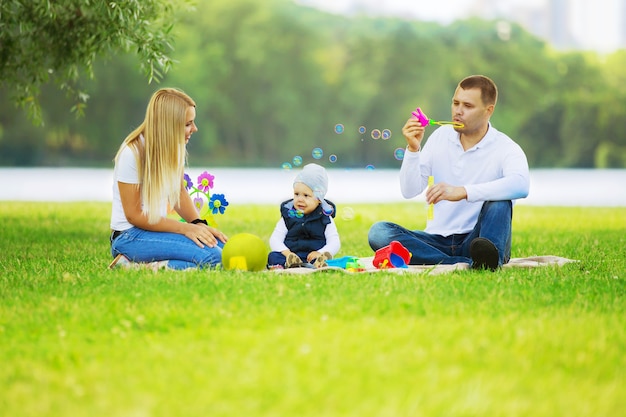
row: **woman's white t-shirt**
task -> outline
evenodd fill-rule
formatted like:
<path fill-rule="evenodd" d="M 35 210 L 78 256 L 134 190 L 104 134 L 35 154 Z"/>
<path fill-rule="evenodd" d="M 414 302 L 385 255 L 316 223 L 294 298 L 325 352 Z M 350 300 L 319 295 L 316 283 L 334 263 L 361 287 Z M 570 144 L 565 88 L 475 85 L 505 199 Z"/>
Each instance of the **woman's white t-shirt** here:
<path fill-rule="evenodd" d="M 112 192 L 113 190 L 111 222 L 110 226 L 112 230 L 124 231 L 134 226 L 128 221 L 125 215 L 122 204 L 118 184 L 120 182 L 131 184 L 140 184 L 139 179 L 137 163 L 133 151 L 126 145 L 121 152 L 116 162 L 114 170 Z"/>
<path fill-rule="evenodd" d="M 127 220 L 124 212 L 119 191 L 118 182 L 130 184 L 140 184 L 137 163 L 135 156 L 131 148 L 125 146 L 122 150 L 116 163 L 113 177 L 112 196 L 112 210 L 110 226 L 112 230 L 123 231 L 129 229 L 134 226 Z M 167 214 L 167 204 L 165 200 L 161 204 L 160 210 L 161 216 L 165 217 Z"/>

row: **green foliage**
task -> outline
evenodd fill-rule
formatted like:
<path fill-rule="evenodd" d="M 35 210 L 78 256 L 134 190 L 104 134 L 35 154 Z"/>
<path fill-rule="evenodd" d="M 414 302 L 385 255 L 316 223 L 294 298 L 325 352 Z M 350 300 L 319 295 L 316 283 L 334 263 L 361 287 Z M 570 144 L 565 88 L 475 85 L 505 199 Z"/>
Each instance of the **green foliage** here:
<path fill-rule="evenodd" d="M 196 99 L 199 131 L 189 146 L 191 163 L 208 160 L 219 166 L 277 166 L 297 155 L 307 158 L 315 146 L 338 156 L 336 167 L 396 166 L 393 150 L 406 144 L 399 131 L 413 109 L 419 105 L 434 119 L 448 120 L 452 95 L 457 82 L 468 74 L 483 73 L 494 79 L 500 88 L 499 102 L 492 120 L 495 126 L 516 140 L 526 150 L 531 167 L 625 167 L 626 125 L 616 122 L 626 117 L 626 88 L 623 72 L 626 54 L 623 50 L 605 57 L 585 52 L 558 52 L 514 23 L 468 19 L 447 25 L 394 18 L 332 15 L 285 0 L 199 0 L 193 13 L 171 1 L 127 2 L 131 5 L 112 15 L 111 2 L 86 2 L 63 9 L 66 23 L 75 9 L 115 34 L 108 42 L 95 43 L 99 35 L 79 37 L 86 44 L 63 63 L 92 51 L 88 60 L 76 62 L 74 82 L 92 96 L 81 120 L 69 119 L 64 110 L 76 104 L 45 84 L 41 88 L 41 116 L 48 128 L 36 130 L 5 100 L 0 99 L 0 165 L 109 165 L 122 138 L 141 121 L 148 98 L 155 88 L 136 72 L 137 54 L 112 55 L 115 50 L 132 51 L 139 45 L 140 62 L 173 65 L 167 74 L 152 72 L 168 85 L 182 88 Z M 389 129 L 394 133 L 390 141 L 372 140 L 369 133 L 374 129 Z M 145 56 L 158 53 L 160 46 L 172 53 L 162 60 Z M 337 122 L 346 126 L 343 136 L 332 132 Z M 39 1 L 28 7 L 43 11 L 45 2 Z M 138 29 L 132 24 L 135 16 L 143 22 Z M 359 125 L 367 127 L 367 134 L 358 134 Z M 43 70 L 40 82 L 45 82 L 50 74 Z M 96 54 L 96 45 L 105 48 Z"/>
<path fill-rule="evenodd" d="M 3 414 L 24 416 L 219 416 L 417 416 L 607 416 L 620 415 L 626 406 L 626 261 L 623 254 L 626 213 L 624 208 L 541 207 L 515 206 L 513 256 L 553 254 L 581 261 L 560 267 L 459 272 L 440 276 L 420 275 L 326 273 L 298 276 L 268 272 L 106 270 L 110 257 L 107 238 L 110 203 L 20 203 L 4 202 L 0 207 L 4 226 L 0 246 L 0 398 Z M 374 220 L 413 221 L 412 227 L 423 227 L 423 220 L 415 220 L 416 204 L 353 205 L 354 219 L 337 218 L 345 255 L 371 255 L 364 237 Z M 229 235 L 251 231 L 266 240 L 279 214 L 275 206 L 233 206 L 220 224 Z"/>
<path fill-rule="evenodd" d="M 172 59 L 167 55 L 171 50 L 171 34 L 174 12 L 182 2 L 175 0 L 133 0 L 111 1 L 73 0 L 54 1 L 44 0 L 14 0 L 0 2 L 0 83 L 14 95 L 13 100 L 27 109 L 32 120 L 38 123 L 43 121 L 39 102 L 40 87 L 53 80 L 74 102 L 73 111 L 82 114 L 88 95 L 79 85 L 80 76 L 93 77 L 93 65 L 97 58 L 110 56 L 116 53 L 133 51 L 138 57 L 140 66 L 149 80 L 162 78 L 172 64 Z"/>

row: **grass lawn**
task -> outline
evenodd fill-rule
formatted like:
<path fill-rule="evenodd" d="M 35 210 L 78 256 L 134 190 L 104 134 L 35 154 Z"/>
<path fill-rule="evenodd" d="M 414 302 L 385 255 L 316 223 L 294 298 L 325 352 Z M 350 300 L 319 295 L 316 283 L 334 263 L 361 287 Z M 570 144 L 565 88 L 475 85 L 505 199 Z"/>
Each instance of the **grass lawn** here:
<path fill-rule="evenodd" d="M 350 275 L 334 272 L 305 275 L 274 274 L 270 272 L 109 270 L 108 226 L 110 203 L 21 203 L 3 202 L 0 207 L 0 416 L 130 416 L 391 416 L 625 416 L 626 408 L 626 208 L 572 208 L 515 206 L 513 256 L 556 255 L 581 261 L 561 267 L 458 272 L 437 276 L 382 273 Z M 376 220 L 392 220 L 412 228 L 424 228 L 426 210 L 418 203 L 353 205 L 339 208 L 337 223 L 343 241 L 340 255 L 371 256 L 366 237 L 369 226 Z M 249 231 L 267 240 L 280 214 L 276 206 L 232 206 L 218 221 L 227 235 Z"/>

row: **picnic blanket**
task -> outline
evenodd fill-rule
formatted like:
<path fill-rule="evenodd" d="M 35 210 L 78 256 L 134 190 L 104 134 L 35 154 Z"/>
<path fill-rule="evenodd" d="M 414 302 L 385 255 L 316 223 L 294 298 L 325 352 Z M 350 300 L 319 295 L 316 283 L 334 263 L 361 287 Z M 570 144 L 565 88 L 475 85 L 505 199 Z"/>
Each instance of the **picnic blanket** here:
<path fill-rule="evenodd" d="M 325 271 L 341 271 L 347 273 L 375 273 L 380 271 L 395 273 L 413 273 L 429 275 L 434 275 L 448 273 L 455 271 L 470 269 L 469 263 L 458 263 L 451 265 L 410 265 L 406 268 L 399 268 L 379 269 L 374 266 L 372 262 L 375 257 L 358 258 L 358 262 L 361 268 L 357 271 L 352 269 L 346 269 L 334 266 L 329 266 L 316 269 L 304 267 L 284 269 L 275 269 L 271 272 L 293 274 L 304 274 L 317 273 Z M 549 255 L 520 258 L 513 258 L 506 264 L 502 266 L 503 269 L 514 268 L 532 268 L 546 266 L 559 266 L 578 261 L 557 256 Z"/>

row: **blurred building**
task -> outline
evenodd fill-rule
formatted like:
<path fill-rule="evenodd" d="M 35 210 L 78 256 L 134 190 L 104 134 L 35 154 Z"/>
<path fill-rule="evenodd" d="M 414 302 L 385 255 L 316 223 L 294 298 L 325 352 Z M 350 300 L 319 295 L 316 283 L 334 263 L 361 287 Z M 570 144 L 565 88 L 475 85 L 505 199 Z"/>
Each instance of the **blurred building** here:
<path fill-rule="evenodd" d="M 474 0 L 470 9 L 472 14 L 488 19 L 504 19 L 516 22 L 524 27 L 530 32 L 547 41 L 557 49 L 561 50 L 576 49 L 588 49 L 603 52 L 609 52 L 626 47 L 626 0 L 596 0 L 592 2 L 585 0 L 536 0 L 532 1 L 504 0 Z"/>
<path fill-rule="evenodd" d="M 401 16 L 412 19 L 434 20 L 447 24 L 456 19 L 475 16 L 491 20 L 500 20 L 518 23 L 537 36 L 545 40 L 559 50 L 578 49 L 595 50 L 601 52 L 611 52 L 617 49 L 626 48 L 626 0 L 451 0 L 425 1 L 419 2 L 415 0 L 293 0 L 297 3 L 322 9 L 330 12 L 348 15 L 368 14 Z"/>

